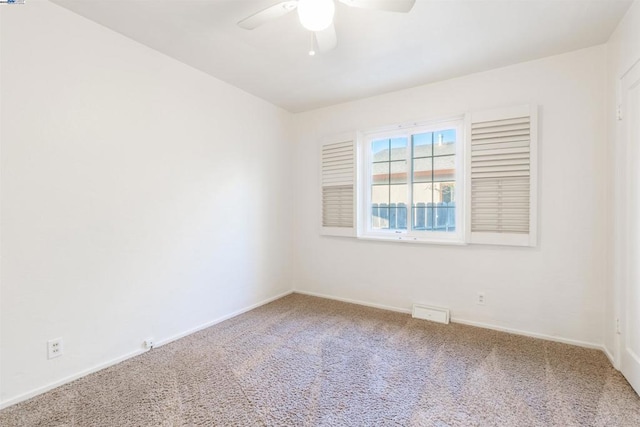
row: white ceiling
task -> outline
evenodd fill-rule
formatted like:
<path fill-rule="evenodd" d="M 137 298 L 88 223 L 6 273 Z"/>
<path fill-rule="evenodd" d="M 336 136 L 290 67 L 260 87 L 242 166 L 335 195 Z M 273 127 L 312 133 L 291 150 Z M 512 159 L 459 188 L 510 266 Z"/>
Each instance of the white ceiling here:
<path fill-rule="evenodd" d="M 605 43 L 632 2 L 625 0 L 418 0 L 409 14 L 374 11 L 349 7 L 337 2 L 335 21 L 339 44 L 335 50 L 312 57 L 308 56 L 311 34 L 300 26 L 295 12 L 250 31 L 239 28 L 236 23 L 245 17 L 280 0 L 52 0 L 60 5 L 148 46 L 292 112 L 299 112 L 543 57 Z"/>

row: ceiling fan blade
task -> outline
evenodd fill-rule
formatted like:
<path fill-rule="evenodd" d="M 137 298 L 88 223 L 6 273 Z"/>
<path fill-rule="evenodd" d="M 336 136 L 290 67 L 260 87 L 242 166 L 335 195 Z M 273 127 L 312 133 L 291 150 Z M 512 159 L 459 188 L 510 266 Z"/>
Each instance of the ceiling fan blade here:
<path fill-rule="evenodd" d="M 340 2 L 349 6 L 354 7 L 377 10 L 397 12 L 407 13 L 412 9 L 415 3 L 415 0 L 339 0 Z"/>
<path fill-rule="evenodd" d="M 337 44 L 337 38 L 334 24 L 332 23 L 329 27 L 321 31 L 315 32 L 315 36 L 318 48 L 320 52 L 326 52 L 331 50 L 335 48 Z"/>
<path fill-rule="evenodd" d="M 236 23 L 241 27 L 248 30 L 252 30 L 269 21 L 282 16 L 296 9 L 297 5 L 297 0 L 292 0 L 288 1 L 283 1 L 258 12 Z"/>

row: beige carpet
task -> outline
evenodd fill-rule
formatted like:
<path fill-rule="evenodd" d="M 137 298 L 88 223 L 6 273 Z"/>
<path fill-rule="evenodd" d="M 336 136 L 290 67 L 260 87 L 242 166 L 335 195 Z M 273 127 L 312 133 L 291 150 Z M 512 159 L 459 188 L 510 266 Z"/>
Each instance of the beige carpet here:
<path fill-rule="evenodd" d="M 12 407 L 0 412 L 0 426 L 401 426 L 640 426 L 640 399 L 601 352 L 461 325 L 441 325 L 413 319 L 406 315 L 294 294 L 195 334 Z"/>

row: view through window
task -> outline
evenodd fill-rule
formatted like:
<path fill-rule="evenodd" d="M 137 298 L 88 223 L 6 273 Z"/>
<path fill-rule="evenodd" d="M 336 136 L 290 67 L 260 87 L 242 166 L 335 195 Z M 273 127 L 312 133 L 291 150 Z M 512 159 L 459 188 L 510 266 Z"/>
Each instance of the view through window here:
<path fill-rule="evenodd" d="M 456 232 L 456 163 L 458 132 L 457 126 L 436 129 L 422 130 L 400 136 L 369 139 L 370 159 L 370 227 L 372 231 L 419 232 Z"/>

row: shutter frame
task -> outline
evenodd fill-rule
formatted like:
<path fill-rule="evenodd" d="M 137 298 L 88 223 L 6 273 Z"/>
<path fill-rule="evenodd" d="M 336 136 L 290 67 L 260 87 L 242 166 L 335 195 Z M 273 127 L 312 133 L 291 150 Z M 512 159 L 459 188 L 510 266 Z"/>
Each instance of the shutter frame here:
<path fill-rule="evenodd" d="M 355 131 L 323 139 L 320 148 L 320 226 L 322 235 L 335 236 L 356 237 L 357 213 L 357 189 L 356 185 L 357 167 L 357 147 L 358 135 Z"/>
<path fill-rule="evenodd" d="M 537 105 L 526 105 L 475 112 L 467 114 L 466 145 L 467 152 L 466 165 L 466 231 L 468 243 L 519 246 L 537 246 L 537 146 L 538 142 L 537 121 Z"/>

